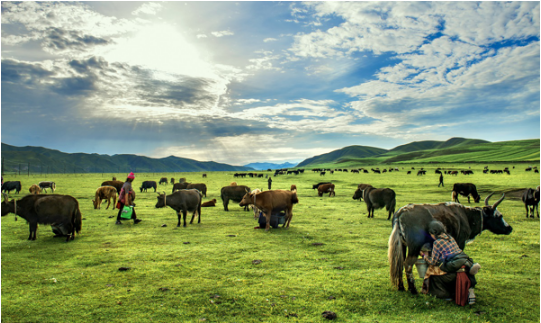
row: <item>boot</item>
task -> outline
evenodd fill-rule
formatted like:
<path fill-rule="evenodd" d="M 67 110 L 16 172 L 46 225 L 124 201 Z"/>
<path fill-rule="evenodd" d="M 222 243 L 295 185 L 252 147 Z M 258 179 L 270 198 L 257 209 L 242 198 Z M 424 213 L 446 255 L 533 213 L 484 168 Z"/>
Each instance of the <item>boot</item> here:
<path fill-rule="evenodd" d="M 475 304 L 476 300 L 475 294 L 474 293 L 474 289 L 472 288 L 469 289 L 468 304 L 471 305 Z"/>
<path fill-rule="evenodd" d="M 476 275 L 481 267 L 480 264 L 476 263 L 470 268 L 469 274 L 472 275 Z"/>

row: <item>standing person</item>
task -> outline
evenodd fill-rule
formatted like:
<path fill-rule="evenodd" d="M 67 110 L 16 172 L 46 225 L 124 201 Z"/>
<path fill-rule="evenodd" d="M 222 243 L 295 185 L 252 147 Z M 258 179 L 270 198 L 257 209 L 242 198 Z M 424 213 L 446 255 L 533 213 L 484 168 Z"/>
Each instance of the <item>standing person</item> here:
<path fill-rule="evenodd" d="M 131 183 L 133 182 L 135 177 L 132 171 L 128 176 L 125 183 L 123 185 L 121 191 L 119 195 L 119 210 L 116 223 L 117 225 L 121 225 L 121 217 L 122 211 L 125 205 L 131 206 L 135 197 L 135 192 L 133 191 Z M 135 209 L 133 209 L 132 215 L 131 219 L 133 219 L 135 224 L 137 224 L 143 220 L 137 219 Z"/>
<path fill-rule="evenodd" d="M 269 176 L 268 183 L 268 190 L 271 190 L 272 180 L 271 176 L 270 178 Z"/>
<path fill-rule="evenodd" d="M 444 187 L 443 178 L 443 173 L 440 173 L 439 183 L 438 187 L 440 187 L 440 184 L 443 188 Z"/>
<path fill-rule="evenodd" d="M 429 266 L 425 279 L 428 286 L 423 285 L 423 292 L 433 295 L 439 298 L 450 298 L 456 296 L 457 276 L 457 271 L 453 272 L 446 272 L 441 269 L 446 268 L 444 265 L 458 255 L 467 257 L 459 247 L 454 238 L 447 234 L 442 222 L 438 221 L 434 221 L 430 223 L 428 232 L 434 240 L 432 252 L 431 256 L 425 253 L 421 252 L 421 254 Z M 481 266 L 477 263 L 473 264 L 470 258 L 463 264 L 466 268 L 457 270 L 465 272 L 471 285 L 468 291 L 468 297 L 467 302 L 471 305 L 475 303 L 475 299 L 474 288 L 477 283 L 475 277 Z"/>

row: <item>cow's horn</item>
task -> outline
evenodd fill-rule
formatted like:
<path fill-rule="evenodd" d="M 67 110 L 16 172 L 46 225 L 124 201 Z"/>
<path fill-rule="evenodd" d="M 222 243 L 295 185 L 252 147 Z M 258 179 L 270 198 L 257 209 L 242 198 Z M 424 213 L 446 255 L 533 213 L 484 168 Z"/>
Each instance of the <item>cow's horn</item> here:
<path fill-rule="evenodd" d="M 498 205 L 502 202 L 505 196 L 505 194 L 503 193 L 501 198 L 494 204 L 492 208 L 495 209 L 496 209 Z"/>
<path fill-rule="evenodd" d="M 485 198 L 485 206 L 489 206 L 488 202 L 490 197 L 494 194 L 494 192 L 490 194 Z"/>

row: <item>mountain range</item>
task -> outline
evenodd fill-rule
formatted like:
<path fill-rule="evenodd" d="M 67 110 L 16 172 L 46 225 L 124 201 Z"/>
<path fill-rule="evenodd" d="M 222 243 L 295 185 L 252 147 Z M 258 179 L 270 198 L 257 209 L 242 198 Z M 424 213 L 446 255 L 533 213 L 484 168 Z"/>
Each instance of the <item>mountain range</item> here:
<path fill-rule="evenodd" d="M 2 167 L 4 172 L 17 172 L 26 173 L 30 167 L 31 173 L 116 173 L 133 171 L 138 172 L 191 172 L 214 171 L 243 171 L 288 168 L 339 167 L 358 167 L 362 165 L 392 164 L 403 163 L 454 163 L 477 162 L 483 163 L 496 162 L 540 162 L 540 139 L 535 139 L 495 142 L 475 139 L 457 138 L 452 138 L 446 141 L 420 141 L 398 146 L 390 150 L 374 147 L 354 145 L 335 150 L 328 153 L 308 158 L 297 165 L 290 163 L 279 164 L 267 163 L 253 163 L 242 166 L 235 166 L 209 161 L 203 162 L 185 158 L 171 156 L 159 159 L 142 156 L 126 154 L 111 156 L 107 155 L 80 153 L 66 153 L 56 150 L 33 146 L 18 147 L 1 143 Z"/>
<path fill-rule="evenodd" d="M 66 153 L 56 150 L 33 146 L 17 147 L 2 143 L 1 148 L 3 167 L 6 172 L 20 171 L 26 173 L 30 166 L 30 172 L 35 173 L 39 172 L 46 173 L 96 173 L 139 172 L 189 172 L 212 171 L 249 171 L 255 169 L 248 167 L 236 166 L 210 161 L 203 162 L 185 158 L 171 156 L 159 159 L 129 154 L 107 155 L 80 153 Z"/>
<path fill-rule="evenodd" d="M 425 141 L 413 142 L 388 150 L 379 148 L 363 146 L 349 146 L 324 154 L 309 158 L 299 163 L 296 167 L 354 167 L 358 165 L 369 165 L 399 163 L 441 163 L 490 162 L 540 162 L 540 140 L 536 139 L 494 142 L 476 139 L 458 138 L 452 138 L 446 141 Z"/>

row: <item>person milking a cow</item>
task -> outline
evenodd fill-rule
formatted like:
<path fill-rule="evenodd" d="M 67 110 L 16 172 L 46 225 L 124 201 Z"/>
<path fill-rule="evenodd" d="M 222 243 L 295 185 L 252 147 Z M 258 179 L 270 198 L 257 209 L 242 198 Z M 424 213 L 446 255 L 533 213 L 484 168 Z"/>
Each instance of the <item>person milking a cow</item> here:
<path fill-rule="evenodd" d="M 424 278 L 422 292 L 425 294 L 430 294 L 440 298 L 450 300 L 454 299 L 457 304 L 463 306 L 467 304 L 471 305 L 475 303 L 475 299 L 474 288 L 476 284 L 475 276 L 481 267 L 478 263 L 474 263 L 459 247 L 454 238 L 447 234 L 444 225 L 439 221 L 432 221 L 429 226 L 429 233 L 434 240 L 432 249 L 429 243 L 425 244 L 422 249 L 421 254 L 429 266 Z"/>
<path fill-rule="evenodd" d="M 121 225 L 121 219 L 133 219 L 135 224 L 137 224 L 143 220 L 137 219 L 133 201 L 135 198 L 135 192 L 133 191 L 131 183 L 133 182 L 135 177 L 132 171 L 127 177 L 126 181 L 123 185 L 119 194 L 119 198 L 117 206 L 119 210 L 116 223 L 117 225 Z M 128 205 L 128 208 L 123 208 Z"/>

